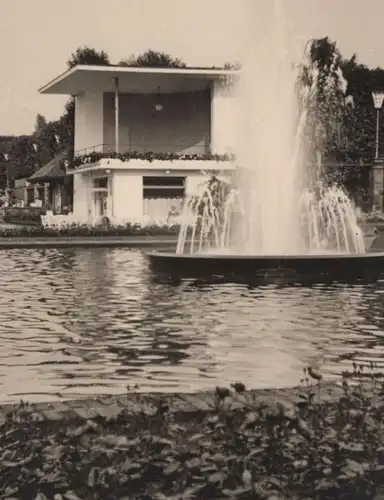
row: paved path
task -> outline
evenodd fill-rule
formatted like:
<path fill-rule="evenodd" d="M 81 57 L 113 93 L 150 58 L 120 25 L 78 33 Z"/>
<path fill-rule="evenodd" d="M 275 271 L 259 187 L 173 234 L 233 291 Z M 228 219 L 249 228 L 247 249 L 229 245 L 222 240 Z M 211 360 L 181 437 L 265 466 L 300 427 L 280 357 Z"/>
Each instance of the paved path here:
<path fill-rule="evenodd" d="M 24 409 L 40 420 L 86 420 L 91 418 L 102 417 L 111 419 L 116 417 L 124 410 L 133 416 L 143 412 L 151 413 L 155 411 L 160 400 L 166 401 L 169 406 L 169 411 L 174 414 L 191 413 L 198 411 L 215 411 L 215 394 L 210 391 L 190 394 L 178 393 L 153 394 L 135 393 L 113 396 L 102 396 L 89 399 L 79 399 L 63 401 L 55 401 L 51 403 L 38 403 L 29 405 Z M 236 408 L 250 408 L 264 404 L 270 407 L 280 404 L 290 409 L 297 397 L 299 388 L 288 388 L 286 389 L 276 389 L 254 390 L 235 395 L 226 400 L 227 407 Z M 335 401 L 343 394 L 343 390 L 336 383 L 322 384 L 321 391 L 321 402 Z M 6 404 L 8 405 L 0 405 L 0 426 L 3 425 L 9 415 L 13 412 L 17 405 Z"/>

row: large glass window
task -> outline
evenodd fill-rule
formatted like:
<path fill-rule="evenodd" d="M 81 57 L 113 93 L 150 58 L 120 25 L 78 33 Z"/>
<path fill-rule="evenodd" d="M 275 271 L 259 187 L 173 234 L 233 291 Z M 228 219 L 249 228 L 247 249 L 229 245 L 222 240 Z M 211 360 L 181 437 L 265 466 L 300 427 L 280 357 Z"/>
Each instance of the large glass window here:
<path fill-rule="evenodd" d="M 144 176 L 143 179 L 143 198 L 183 198 L 185 194 L 185 177 L 163 176 Z"/>

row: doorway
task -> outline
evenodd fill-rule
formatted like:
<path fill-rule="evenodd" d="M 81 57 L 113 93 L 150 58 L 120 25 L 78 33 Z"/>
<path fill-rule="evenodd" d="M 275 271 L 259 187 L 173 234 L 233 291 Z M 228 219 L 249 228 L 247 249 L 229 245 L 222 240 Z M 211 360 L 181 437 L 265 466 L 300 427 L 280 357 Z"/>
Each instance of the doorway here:
<path fill-rule="evenodd" d="M 107 216 L 108 208 L 108 177 L 101 177 L 99 178 L 93 179 L 92 200 L 92 215 L 94 219 L 99 219 L 102 217 Z"/>

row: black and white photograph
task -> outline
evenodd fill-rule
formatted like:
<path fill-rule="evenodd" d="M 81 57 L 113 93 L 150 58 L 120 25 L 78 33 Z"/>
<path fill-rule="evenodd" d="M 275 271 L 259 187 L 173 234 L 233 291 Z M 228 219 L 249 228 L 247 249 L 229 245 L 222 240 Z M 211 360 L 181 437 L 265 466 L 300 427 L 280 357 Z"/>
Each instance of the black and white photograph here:
<path fill-rule="evenodd" d="M 0 0 L 0 345 L 0 500 L 384 500 L 384 0 Z"/>

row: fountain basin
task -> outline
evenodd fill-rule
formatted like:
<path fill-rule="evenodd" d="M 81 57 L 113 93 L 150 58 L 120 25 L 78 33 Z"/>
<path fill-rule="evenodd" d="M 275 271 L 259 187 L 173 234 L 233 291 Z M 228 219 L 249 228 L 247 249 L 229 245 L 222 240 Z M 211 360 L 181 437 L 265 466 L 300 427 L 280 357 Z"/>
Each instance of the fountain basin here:
<path fill-rule="evenodd" d="M 260 284 L 280 282 L 295 283 L 320 283 L 336 281 L 348 283 L 358 281 L 375 281 L 384 275 L 384 252 L 373 252 L 362 254 L 333 253 L 310 255 L 248 255 L 208 254 L 179 254 L 164 252 L 151 252 L 146 254 L 152 273 L 159 278 L 179 279 L 199 279 L 209 282 L 219 279 L 228 282 L 242 282 Z"/>

